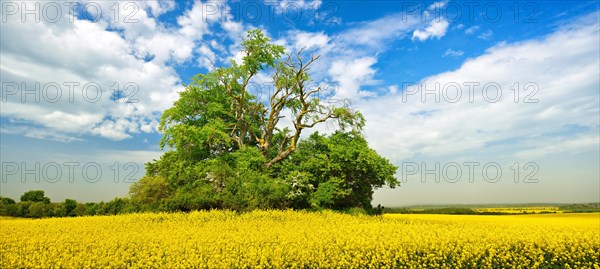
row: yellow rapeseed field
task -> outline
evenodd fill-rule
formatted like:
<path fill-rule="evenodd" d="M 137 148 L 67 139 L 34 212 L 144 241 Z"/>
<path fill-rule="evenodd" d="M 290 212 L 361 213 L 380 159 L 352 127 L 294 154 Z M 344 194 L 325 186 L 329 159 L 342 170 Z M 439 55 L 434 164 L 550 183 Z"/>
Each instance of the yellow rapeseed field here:
<path fill-rule="evenodd" d="M 242 214 L 226 211 L 186 213 L 150 213 L 123 215 L 29 220 L 19 219 L 1 220 L 0 248 L 1 253 L 0 268 L 178 268 L 183 267 L 206 268 L 453 268 L 600 268 L 600 214 L 578 214 L 491 216 L 410 215 L 358 216 L 329 212 L 259 211 Z"/>

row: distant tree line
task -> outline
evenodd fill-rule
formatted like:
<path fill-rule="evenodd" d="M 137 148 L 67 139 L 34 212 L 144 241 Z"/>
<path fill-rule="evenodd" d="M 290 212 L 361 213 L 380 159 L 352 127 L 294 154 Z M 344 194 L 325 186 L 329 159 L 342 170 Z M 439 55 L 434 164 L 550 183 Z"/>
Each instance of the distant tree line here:
<path fill-rule="evenodd" d="M 435 214 L 458 215 L 509 215 L 532 214 L 552 214 L 557 213 L 557 211 L 549 210 L 536 211 L 532 208 L 518 208 L 520 207 L 511 208 L 513 211 L 504 212 L 500 211 L 478 211 L 472 208 L 462 207 L 452 207 L 430 208 L 421 208 L 399 207 L 391 207 L 389 208 L 383 208 L 383 213 L 402 214 Z M 600 203 L 584 203 L 582 204 L 577 204 L 561 205 L 558 207 L 558 212 L 565 213 L 577 213 L 600 212 Z"/>
<path fill-rule="evenodd" d="M 170 203 L 148 204 L 144 201 L 139 201 L 129 198 L 116 198 L 110 201 L 94 203 L 95 202 L 80 203 L 73 199 L 66 199 L 62 202 L 58 203 L 51 202 L 49 198 L 44 196 L 44 190 L 33 190 L 25 193 L 21 196 L 20 202 L 17 202 L 13 199 L 6 197 L 0 196 L 0 216 L 5 216 L 21 218 L 41 218 L 64 217 L 94 216 L 99 215 L 112 215 L 132 213 L 147 212 L 181 211 L 170 207 Z M 338 212 L 353 214 L 369 214 L 374 215 L 383 213 L 385 208 L 379 205 L 368 209 L 357 207 L 339 209 Z"/>
<path fill-rule="evenodd" d="M 600 202 L 598 203 L 587 203 L 575 204 L 561 205 L 559 208 L 564 211 L 569 212 L 577 213 L 596 212 L 600 212 Z"/>
<path fill-rule="evenodd" d="M 52 203 L 50 198 L 46 197 L 43 190 L 32 190 L 24 193 L 20 198 L 20 203 L 10 198 L 0 196 L 0 215 L 23 218 L 67 217 L 101 215 L 114 215 L 124 213 L 138 212 L 140 210 L 135 208 L 129 199 L 125 198 L 116 198 L 109 202 L 89 203 L 80 203 L 73 199 L 66 199 L 62 202 L 58 203 Z"/>

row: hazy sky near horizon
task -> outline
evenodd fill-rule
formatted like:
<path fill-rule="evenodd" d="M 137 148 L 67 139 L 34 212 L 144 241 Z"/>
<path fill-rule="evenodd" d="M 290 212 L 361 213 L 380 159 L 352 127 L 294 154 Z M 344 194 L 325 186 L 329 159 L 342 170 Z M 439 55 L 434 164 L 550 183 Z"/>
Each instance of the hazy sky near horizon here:
<path fill-rule="evenodd" d="M 397 205 L 452 203 L 600 202 L 600 9 L 599 1 L 368 1 L 257 1 L 86 1 L 75 3 L 44 1 L 2 1 L 0 68 L 2 87 L 0 125 L 1 195 L 17 199 L 27 190 L 42 189 L 54 202 L 70 198 L 80 201 L 104 201 L 127 195 L 129 184 L 144 174 L 144 163 L 157 158 L 164 152 L 157 145 L 161 135 L 156 129 L 161 116 L 193 76 L 241 59 L 240 44 L 247 29 L 262 28 L 276 43 L 284 45 L 293 53 L 303 48 L 322 57 L 311 69 L 315 81 L 330 85 L 335 98 L 348 98 L 367 120 L 364 133 L 371 147 L 399 167 L 397 176 L 402 185 L 395 189 L 381 188 L 374 193 L 374 204 Z M 267 74 L 255 79 L 255 94 L 268 90 Z M 331 133 L 333 126 L 327 123 L 316 130 Z"/>

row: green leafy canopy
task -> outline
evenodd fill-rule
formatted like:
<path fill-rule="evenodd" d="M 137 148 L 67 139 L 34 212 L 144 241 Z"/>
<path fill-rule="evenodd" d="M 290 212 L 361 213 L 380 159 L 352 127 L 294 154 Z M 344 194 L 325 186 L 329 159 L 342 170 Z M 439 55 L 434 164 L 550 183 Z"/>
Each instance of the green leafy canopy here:
<path fill-rule="evenodd" d="M 301 207 L 370 207 L 373 189 L 385 185 L 394 186 L 398 184 L 393 176 L 396 168 L 370 148 L 360 133 L 366 122 L 361 113 L 351 108 L 348 100 L 332 103 L 319 100 L 320 88 L 311 87 L 313 81 L 309 73 L 310 68 L 320 57 L 315 55 L 305 56 L 303 51 L 285 54 L 285 47 L 275 44 L 259 29 L 249 30 L 242 44 L 242 62 L 231 61 L 230 66 L 213 68 L 209 73 L 196 75 L 179 95 L 179 99 L 162 116 L 159 129 L 164 135 L 159 143 L 161 148 L 170 149 L 160 159 L 146 164 L 147 176 L 131 187 L 132 201 L 172 210 L 188 210 L 202 208 L 229 208 L 236 209 Z M 250 94 L 249 86 L 252 80 L 259 75 L 272 77 L 273 87 L 266 102 Z M 339 131 L 329 137 L 314 133 L 306 142 L 300 139 L 303 132 L 327 121 L 336 124 Z M 282 128 L 280 121 L 284 118 L 291 123 L 290 127 Z"/>

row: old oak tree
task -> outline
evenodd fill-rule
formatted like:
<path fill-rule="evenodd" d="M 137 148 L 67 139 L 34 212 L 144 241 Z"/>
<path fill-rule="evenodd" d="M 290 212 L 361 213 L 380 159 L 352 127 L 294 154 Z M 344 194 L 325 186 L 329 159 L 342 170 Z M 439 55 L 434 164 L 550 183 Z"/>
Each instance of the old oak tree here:
<path fill-rule="evenodd" d="M 361 134 L 365 121 L 361 114 L 350 107 L 348 101 L 327 102 L 318 97 L 322 88 L 311 86 L 310 66 L 320 57 L 312 55 L 308 58 L 301 52 L 285 54 L 284 47 L 274 44 L 259 30 L 250 30 L 242 44 L 244 58 L 239 64 L 232 60 L 229 67 L 216 68 L 207 73 L 195 76 L 171 108 L 165 111 L 158 128 L 164 135 L 160 142 L 160 147 L 170 149 L 161 158 L 146 164 L 147 175 L 131 186 L 130 193 L 133 202 L 149 210 L 186 210 L 220 208 L 248 210 L 258 208 L 328 208 L 341 209 L 354 207 L 371 208 L 373 189 L 385 185 L 395 187 L 398 183 L 394 176 L 397 167 L 371 149 Z M 272 75 L 272 87 L 267 98 L 258 98 L 250 93 L 251 81 L 261 73 Z M 326 122 L 334 123 L 338 130 L 329 136 L 313 132 L 307 139 L 301 140 L 303 132 Z M 280 120 L 285 119 L 291 128 L 281 128 Z"/>

